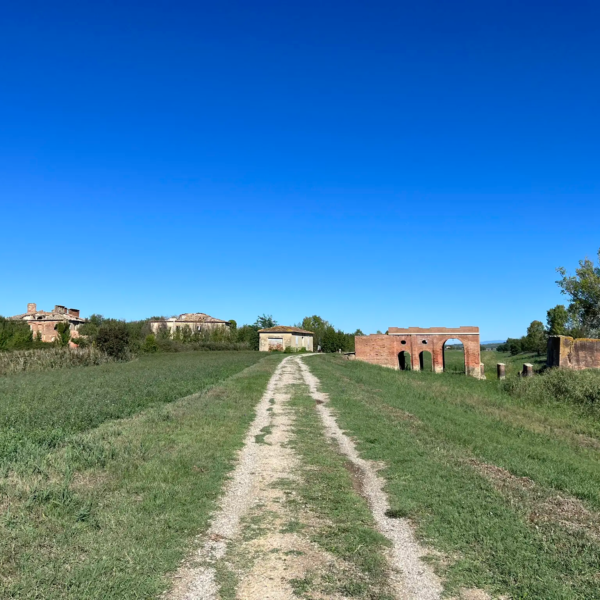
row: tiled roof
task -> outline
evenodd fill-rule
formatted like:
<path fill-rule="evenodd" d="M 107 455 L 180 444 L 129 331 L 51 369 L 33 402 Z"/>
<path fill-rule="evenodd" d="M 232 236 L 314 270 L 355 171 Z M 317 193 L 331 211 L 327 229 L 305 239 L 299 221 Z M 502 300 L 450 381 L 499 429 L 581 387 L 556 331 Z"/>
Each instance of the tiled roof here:
<path fill-rule="evenodd" d="M 180 322 L 187 323 L 185 322 L 202 323 L 221 323 L 226 324 L 230 322 L 228 321 L 218 319 L 204 313 L 183 313 L 176 317 L 172 317 L 164 320 L 164 321 L 169 322 Z"/>
<path fill-rule="evenodd" d="M 12 320 L 37 321 L 67 321 L 83 323 L 86 319 L 71 314 L 40 310 L 33 313 L 25 313 L 11 317 L 9 318 Z"/>
<path fill-rule="evenodd" d="M 259 330 L 259 333 L 296 333 L 301 334 L 314 335 L 314 333 L 297 327 L 281 326 L 275 326 L 273 327 Z"/>

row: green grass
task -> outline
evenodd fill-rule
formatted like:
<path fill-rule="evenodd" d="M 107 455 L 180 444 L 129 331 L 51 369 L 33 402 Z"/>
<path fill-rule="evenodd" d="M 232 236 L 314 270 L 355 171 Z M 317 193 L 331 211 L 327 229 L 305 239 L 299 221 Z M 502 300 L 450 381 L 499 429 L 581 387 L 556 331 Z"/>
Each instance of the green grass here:
<path fill-rule="evenodd" d="M 331 570 L 330 576 L 324 580 L 309 573 L 305 578 L 296 581 L 295 590 L 300 595 L 310 592 L 319 592 L 326 597 L 335 594 L 357 598 L 384 600 L 392 598 L 387 581 L 387 565 L 383 553 L 388 541 L 376 531 L 372 515 L 366 502 L 354 489 L 353 479 L 349 465 L 336 446 L 325 437 L 319 417 L 315 410 L 315 401 L 306 393 L 296 393 L 291 402 L 296 414 L 293 445 L 302 459 L 302 482 L 299 489 L 302 505 L 316 515 L 322 525 L 312 529 L 311 539 L 327 551 L 352 567 L 338 573 Z"/>
<path fill-rule="evenodd" d="M 34 373 L 21 373 L 0 378 L 0 474 L 7 473 L 8 468 L 34 468 L 40 453 L 61 445 L 70 435 L 92 429 L 106 421 L 130 416 L 154 404 L 163 404 L 203 390 L 253 364 L 262 357 L 258 352 L 240 352 L 190 353 L 144 356 L 132 362 Z"/>
<path fill-rule="evenodd" d="M 306 358 L 339 414 L 340 425 L 358 440 L 359 451 L 367 458 L 387 463 L 385 471 L 392 509 L 416 522 L 420 538 L 446 555 L 448 560 L 438 566 L 447 580 L 447 590 L 451 592 L 462 586 L 483 588 L 515 598 L 584 599 L 600 598 L 598 582 L 600 486 L 600 432 L 597 420 L 580 407 L 554 403 L 540 405 L 509 396 L 499 383 L 449 375 L 398 372 L 355 361 L 344 361 L 337 357 Z M 581 509 L 585 518 L 570 511 L 553 514 L 548 507 L 561 496 Z"/>
<path fill-rule="evenodd" d="M 133 598 L 156 597 L 169 586 L 169 576 L 190 551 L 195 536 L 207 527 L 207 520 L 254 414 L 254 410 L 280 358 L 239 352 L 147 357 L 140 362 L 69 371 L 27 375 L 1 382 L 13 394 L 2 398 L 2 435 L 10 425 L 30 451 L 24 454 L 17 451 L 4 456 L 6 475 L 0 482 L 0 598 L 80 599 Z M 60 423 L 60 435 L 47 442 Z M 44 406 L 45 388 L 50 406 Z"/>
<path fill-rule="evenodd" d="M 539 356 L 535 353 L 523 353 L 516 355 L 512 355 L 508 352 L 484 351 L 481 354 L 481 361 L 485 366 L 486 379 L 497 379 L 497 363 L 505 363 L 506 367 L 506 377 L 516 377 L 522 370 L 524 363 L 530 363 L 534 365 L 534 371 L 541 371 L 546 365 L 546 355 Z"/>

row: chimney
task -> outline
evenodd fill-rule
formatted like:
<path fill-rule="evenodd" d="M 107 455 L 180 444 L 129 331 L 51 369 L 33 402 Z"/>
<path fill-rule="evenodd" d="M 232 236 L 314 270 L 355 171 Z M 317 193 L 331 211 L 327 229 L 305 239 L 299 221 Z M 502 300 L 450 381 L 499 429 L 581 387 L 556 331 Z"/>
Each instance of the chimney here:
<path fill-rule="evenodd" d="M 64 306 L 59 305 L 55 305 L 53 313 L 54 312 L 60 314 L 66 314 L 67 312 L 67 308 Z"/>
<path fill-rule="evenodd" d="M 80 310 L 78 309 L 77 309 L 72 308 L 68 309 L 68 314 L 75 317 L 79 318 L 80 316 Z"/>
<path fill-rule="evenodd" d="M 37 310 L 36 303 L 28 303 L 27 308 L 27 313 L 29 314 L 37 312 Z"/>

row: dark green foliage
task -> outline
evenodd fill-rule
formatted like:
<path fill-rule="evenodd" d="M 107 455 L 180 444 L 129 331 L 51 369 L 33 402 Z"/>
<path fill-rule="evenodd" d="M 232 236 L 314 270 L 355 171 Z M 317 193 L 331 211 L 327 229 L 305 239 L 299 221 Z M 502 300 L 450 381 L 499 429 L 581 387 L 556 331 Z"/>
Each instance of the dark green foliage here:
<path fill-rule="evenodd" d="M 146 336 L 144 343 L 142 347 L 142 351 L 148 353 L 153 353 L 158 351 L 158 346 L 155 335 L 150 334 Z"/>
<path fill-rule="evenodd" d="M 547 370 L 535 377 L 527 378 L 515 378 L 507 379 L 503 384 L 503 388 L 513 396 L 542 404 L 556 402 L 577 404 L 589 407 L 596 414 L 600 415 L 600 372 L 596 370 L 576 371 L 555 368 Z"/>
<path fill-rule="evenodd" d="M 258 327 L 254 325 L 244 325 L 236 330 L 236 338 L 239 343 L 244 343 L 248 344 L 248 348 L 252 350 L 258 351 L 259 347 L 259 340 Z"/>
<path fill-rule="evenodd" d="M 26 349 L 33 347 L 34 342 L 31 330 L 28 324 L 22 321 L 16 321 L 0 317 L 0 351 Z"/>
<path fill-rule="evenodd" d="M 63 347 L 67 346 L 71 338 L 70 331 L 70 323 L 66 322 L 59 322 L 56 326 L 57 335 L 56 340 L 56 345 Z"/>
<path fill-rule="evenodd" d="M 279 323 L 273 319 L 272 315 L 263 314 L 263 315 L 258 317 L 254 325 L 258 329 L 264 329 L 274 327 Z"/>
<path fill-rule="evenodd" d="M 558 305 L 547 311 L 547 331 L 549 336 L 564 335 L 569 335 L 568 330 L 569 314 L 564 305 Z"/>
<path fill-rule="evenodd" d="M 356 334 L 345 333 L 340 330 L 336 330 L 330 323 L 317 315 L 305 318 L 297 326 L 314 333 L 313 346 L 315 351 L 320 347 L 323 352 L 330 353 L 341 351 L 346 352 L 354 351 L 355 346 L 354 335 L 364 335 L 358 329 Z"/>
<path fill-rule="evenodd" d="M 119 321 L 114 322 L 106 323 L 100 326 L 96 338 L 96 344 L 99 349 L 108 355 L 119 360 L 127 360 L 130 351 L 129 349 L 130 333 L 126 323 Z"/>
<path fill-rule="evenodd" d="M 523 345 L 525 351 L 535 352 L 539 355 L 546 352 L 547 344 L 546 332 L 542 322 L 537 320 L 532 322 L 528 328 Z"/>
<path fill-rule="evenodd" d="M 575 276 L 568 276 L 565 268 L 561 267 L 557 269 L 562 278 L 557 282 L 563 293 L 569 296 L 571 301 L 568 308 L 568 312 L 574 324 L 573 329 L 578 333 L 578 337 L 589 337 L 600 336 L 600 265 L 596 266 L 592 260 L 587 258 L 580 261 Z M 600 262 L 600 249 L 597 256 Z"/>

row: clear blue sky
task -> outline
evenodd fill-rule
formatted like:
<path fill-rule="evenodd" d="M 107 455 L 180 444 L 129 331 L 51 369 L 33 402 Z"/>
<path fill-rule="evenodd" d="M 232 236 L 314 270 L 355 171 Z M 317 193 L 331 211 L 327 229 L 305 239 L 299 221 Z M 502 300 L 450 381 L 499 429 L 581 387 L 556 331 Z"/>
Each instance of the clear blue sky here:
<path fill-rule="evenodd" d="M 0 27 L 0 200 L 2 221 L 0 315 L 22 313 L 31 300 L 46 309 L 58 303 L 128 320 L 197 310 L 244 324 L 264 311 L 285 325 L 317 313 L 345 330 L 382 331 L 389 326 L 480 325 L 484 340 L 521 335 L 531 319 L 545 320 L 546 309 L 564 300 L 555 284 L 557 265 L 573 270 L 581 258 L 595 255 L 600 244 L 600 3 L 579 1 L 331 2 L 132 2 L 5 2 Z"/>

